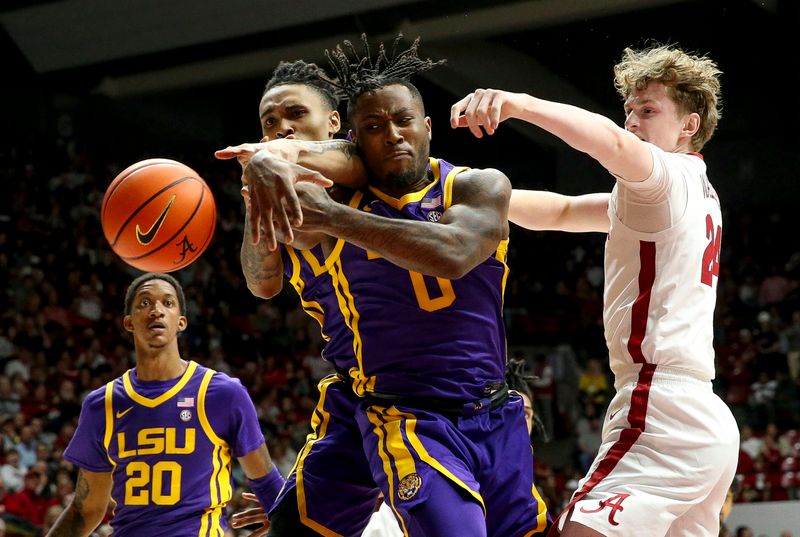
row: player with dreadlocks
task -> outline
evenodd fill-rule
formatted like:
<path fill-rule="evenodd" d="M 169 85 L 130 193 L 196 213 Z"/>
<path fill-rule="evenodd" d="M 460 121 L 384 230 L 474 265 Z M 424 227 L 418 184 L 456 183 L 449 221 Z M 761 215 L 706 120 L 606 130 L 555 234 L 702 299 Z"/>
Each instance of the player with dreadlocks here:
<path fill-rule="evenodd" d="M 319 385 L 320 398 L 314 414 L 325 418 L 312 420 L 312 431 L 274 505 L 269 506 L 270 536 L 304 537 L 318 535 L 360 535 L 370 519 L 380 495 L 363 452 L 361 435 L 354 418 L 355 409 L 361 403 L 348 384 L 334 376 L 322 380 Z M 250 228 L 246 227 L 242 245 L 241 260 L 248 287 L 255 296 L 268 299 L 280 293 L 285 276 L 299 296 L 303 309 L 319 322 L 325 343 L 322 356 L 339 370 L 346 371 L 356 364 L 353 348 L 353 335 L 347 327 L 339 307 L 331 275 L 322 268 L 331 252 L 336 251 L 338 240 L 328 236 L 313 236 L 298 229 L 291 244 L 280 244 L 278 250 L 269 250 L 266 241 L 253 242 Z M 300 61 L 279 63 L 267 85 L 258 107 L 264 139 L 288 139 L 308 141 L 331 140 L 341 127 L 338 112 L 339 90 L 321 77 L 322 70 L 316 64 Z M 233 527 L 267 522 L 264 509 L 257 508 L 234 514 Z M 350 199 L 352 192 L 335 186 L 330 195 L 338 199 Z M 244 188 L 246 211 L 249 217 L 249 191 Z M 391 516 L 388 522 L 397 530 L 397 524 Z"/>
<path fill-rule="evenodd" d="M 505 385 L 506 347 L 501 303 L 508 269 L 505 263 L 508 231 L 507 212 L 511 189 L 507 177 L 498 170 L 461 168 L 429 156 L 431 126 L 419 92 L 408 78 L 439 63 L 417 58 L 417 41 L 408 51 L 387 53 L 381 46 L 375 62 L 348 43 L 329 52 L 339 87 L 347 93 L 352 139 L 368 172 L 369 186 L 356 192 L 347 205 L 334 202 L 323 188 L 305 181 L 294 185 L 302 213 L 302 230 L 317 231 L 345 241 L 341 250 L 327 259 L 342 313 L 353 336 L 356 365 L 340 374 L 364 400 L 355 415 L 372 472 L 405 535 L 428 536 L 456 535 L 514 537 L 544 532 L 548 524 L 546 510 L 533 485 L 533 469 L 521 398 Z M 267 177 L 271 172 L 257 152 L 245 170 L 254 206 L 274 194 Z M 335 178 L 352 174 L 347 168 L 327 176 Z M 251 212 L 251 227 L 260 224 Z"/>

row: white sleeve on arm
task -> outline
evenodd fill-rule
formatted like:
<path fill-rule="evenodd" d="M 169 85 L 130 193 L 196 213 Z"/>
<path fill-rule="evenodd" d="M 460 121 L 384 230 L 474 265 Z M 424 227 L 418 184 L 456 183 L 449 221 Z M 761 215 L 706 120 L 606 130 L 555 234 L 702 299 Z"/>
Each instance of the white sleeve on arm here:
<path fill-rule="evenodd" d="M 618 186 L 616 200 L 612 199 L 617 217 L 624 224 L 635 231 L 654 233 L 668 229 L 678 222 L 685 212 L 688 199 L 687 185 L 681 166 L 677 166 L 670 160 L 676 156 L 666 153 L 655 146 L 650 146 L 653 157 L 653 169 L 649 178 L 639 182 L 630 181 L 617 177 Z"/>

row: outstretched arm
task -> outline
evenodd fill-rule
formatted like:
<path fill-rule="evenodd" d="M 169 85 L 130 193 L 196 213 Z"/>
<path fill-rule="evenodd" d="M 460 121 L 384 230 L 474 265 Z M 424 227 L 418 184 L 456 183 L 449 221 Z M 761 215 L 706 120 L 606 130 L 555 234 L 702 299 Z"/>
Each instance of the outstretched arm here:
<path fill-rule="evenodd" d="M 551 192 L 514 189 L 511 195 L 508 217 L 510 221 L 524 228 L 534 230 L 552 230 L 572 232 L 600 232 L 607 233 L 610 225 L 607 212 L 610 194 L 604 193 L 589 194 L 578 196 L 567 196 Z"/>
<path fill-rule="evenodd" d="M 457 176 L 453 188 L 453 202 L 437 223 L 387 218 L 332 202 L 323 189 L 310 184 L 298 189 L 305 216 L 304 228 L 308 227 L 342 239 L 378 254 L 400 267 L 428 275 L 452 279 L 460 278 L 492 254 L 500 242 L 508 236 L 507 212 L 511 188 L 507 177 L 497 169 L 467 170 Z"/>
<path fill-rule="evenodd" d="M 303 218 L 294 187 L 298 181 L 306 181 L 330 187 L 334 182 L 342 186 L 359 187 L 366 183 L 367 175 L 361 159 L 357 156 L 354 144 L 340 139 L 320 142 L 282 139 L 255 144 L 245 144 L 216 151 L 215 156 L 220 159 L 237 159 L 243 167 L 242 179 L 250 199 L 251 209 L 248 219 L 251 240 L 256 243 L 264 239 L 269 249 L 275 250 L 279 234 L 288 245 L 294 239 L 291 226 L 301 226 Z"/>
<path fill-rule="evenodd" d="M 48 533 L 47 537 L 84 537 L 89 536 L 102 520 L 107 510 L 111 493 L 112 483 L 111 472 L 98 473 L 80 469 L 78 475 L 75 493 L 72 501 L 62 513 Z"/>
<path fill-rule="evenodd" d="M 608 118 L 571 105 L 540 99 L 524 93 L 514 93 L 491 89 L 478 89 L 453 105 L 451 109 L 451 127 L 468 127 L 476 137 L 482 137 L 481 127 L 491 136 L 501 122 L 514 117 L 536 125 L 558 137 L 574 148 L 590 155 L 614 175 L 630 181 L 644 181 L 650 174 L 653 167 L 652 155 L 646 143 L 633 134 L 618 126 Z"/>

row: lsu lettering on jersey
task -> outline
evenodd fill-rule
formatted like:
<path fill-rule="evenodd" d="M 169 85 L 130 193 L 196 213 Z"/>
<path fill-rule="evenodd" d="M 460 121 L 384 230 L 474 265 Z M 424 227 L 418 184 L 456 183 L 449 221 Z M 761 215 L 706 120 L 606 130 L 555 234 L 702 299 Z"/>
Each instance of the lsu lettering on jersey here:
<path fill-rule="evenodd" d="M 356 393 L 362 395 L 372 392 L 410 396 L 448 398 L 468 401 L 484 397 L 503 384 L 506 358 L 506 343 L 502 315 L 503 293 L 508 271 L 505 261 L 508 240 L 499 244 L 496 252 L 462 278 L 453 280 L 428 276 L 401 268 L 374 253 L 348 243 L 344 244 L 331 269 L 339 306 L 353 335 L 353 345 L 357 363 L 350 371 Z M 399 199 L 393 198 L 372 187 L 352 203 L 361 210 L 392 218 L 437 222 L 451 204 L 453 185 L 465 167 L 455 167 L 445 161 L 430 158 L 430 172 L 435 180 L 419 191 L 410 193 Z"/>
<path fill-rule="evenodd" d="M 224 506 L 232 498 L 231 457 L 241 457 L 258 448 L 264 441 L 252 402 L 239 381 L 189 361 L 186 372 L 176 380 L 147 382 L 138 380 L 134 369 L 88 395 L 83 404 L 78 428 L 63 457 L 78 467 L 95 472 L 111 472 L 113 480 L 112 496 L 115 506 L 111 523 L 115 536 L 222 537 L 226 529 Z"/>
<path fill-rule="evenodd" d="M 630 370 L 630 365 L 646 363 L 682 369 L 703 381 L 714 378 L 713 324 L 722 230 L 721 212 L 719 200 L 706 175 L 706 166 L 700 155 L 667 153 L 653 146 L 654 171 L 652 176 L 667 174 L 670 181 L 684 181 L 687 188 L 688 200 L 684 215 L 669 229 L 655 233 L 642 233 L 625 226 L 616 216 L 612 202 L 609 206 L 610 229 L 605 251 L 605 308 L 604 313 L 605 335 L 610 354 L 610 367 L 619 379 Z M 612 193 L 612 200 L 617 196 L 618 184 Z"/>

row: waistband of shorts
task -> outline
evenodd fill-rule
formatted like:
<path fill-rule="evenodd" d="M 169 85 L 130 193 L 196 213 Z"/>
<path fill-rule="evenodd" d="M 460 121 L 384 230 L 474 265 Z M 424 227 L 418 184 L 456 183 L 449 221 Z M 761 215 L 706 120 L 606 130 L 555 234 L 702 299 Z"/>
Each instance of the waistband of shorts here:
<path fill-rule="evenodd" d="M 709 379 L 702 377 L 700 373 L 690 370 L 679 368 L 650 364 L 633 364 L 626 366 L 616 373 L 614 385 L 616 390 L 620 390 L 623 387 L 630 384 L 638 384 L 641 372 L 646 368 L 653 368 L 652 383 L 663 385 L 675 384 L 676 385 L 694 385 L 700 388 L 712 390 L 712 386 Z"/>
<path fill-rule="evenodd" d="M 400 395 L 370 392 L 364 398 L 376 404 L 402 406 L 439 413 L 449 417 L 471 417 L 495 409 L 503 405 L 509 399 L 509 391 L 508 386 L 504 384 L 492 393 L 483 398 L 466 402 L 452 399 L 440 398 L 404 396 Z"/>

